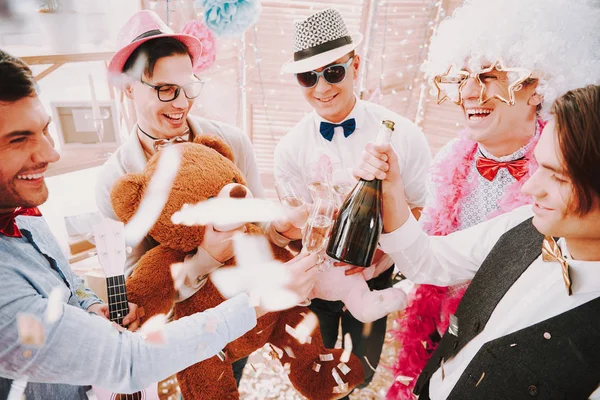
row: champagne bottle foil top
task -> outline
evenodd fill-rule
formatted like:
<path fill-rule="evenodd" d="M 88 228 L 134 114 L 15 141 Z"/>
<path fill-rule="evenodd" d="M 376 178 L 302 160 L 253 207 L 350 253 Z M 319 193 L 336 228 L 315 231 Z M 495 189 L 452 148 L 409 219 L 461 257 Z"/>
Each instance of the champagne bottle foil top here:
<path fill-rule="evenodd" d="M 388 120 L 383 120 L 381 125 L 378 131 L 375 142 L 380 145 L 389 144 L 391 140 L 391 135 L 394 130 L 395 122 Z"/>
<path fill-rule="evenodd" d="M 391 130 L 394 131 L 395 125 L 395 123 L 393 121 L 389 120 L 383 120 L 382 123 L 382 125 L 384 125 Z"/>

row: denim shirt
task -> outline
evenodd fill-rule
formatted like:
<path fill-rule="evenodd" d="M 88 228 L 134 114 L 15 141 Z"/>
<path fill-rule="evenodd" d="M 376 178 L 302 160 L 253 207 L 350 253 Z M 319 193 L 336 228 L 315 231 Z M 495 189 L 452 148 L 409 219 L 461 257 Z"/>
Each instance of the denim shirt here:
<path fill-rule="evenodd" d="M 83 280 L 72 272 L 66 259 L 43 217 L 18 216 L 17 222 L 22 234 L 22 238 L 10 238 L 0 234 L 0 379 L 27 380 L 27 400 L 41 398 L 31 392 L 45 393 L 44 398 L 71 399 L 87 399 L 81 386 L 93 384 L 122 394 L 141 390 L 197 362 L 214 356 L 228 343 L 236 339 L 256 325 L 256 315 L 247 295 L 241 294 L 212 309 L 167 324 L 164 329 L 166 344 L 158 346 L 147 343 L 138 333 L 117 331 L 107 319 L 85 312 L 89 306 L 102 301 L 84 285 Z M 18 343 L 17 317 L 19 313 L 32 314 L 40 320 L 44 329 L 45 343 L 40 347 Z M 64 288 L 62 316 L 55 323 L 48 323 L 44 318 L 51 290 L 56 287 Z M 207 321 L 217 320 L 217 330 L 203 330 Z"/>

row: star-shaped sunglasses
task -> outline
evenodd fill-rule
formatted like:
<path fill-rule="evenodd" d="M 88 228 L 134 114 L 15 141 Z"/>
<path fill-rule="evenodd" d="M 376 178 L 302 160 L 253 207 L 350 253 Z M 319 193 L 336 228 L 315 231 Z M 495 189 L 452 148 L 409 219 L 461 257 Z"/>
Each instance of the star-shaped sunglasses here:
<path fill-rule="evenodd" d="M 485 103 L 494 98 L 512 106 L 515 102 L 515 92 L 521 90 L 523 86 L 533 80 L 531 71 L 523 68 L 509 68 L 504 66 L 502 61 L 498 60 L 487 67 L 475 73 L 471 73 L 465 70 L 460 70 L 454 65 L 450 66 L 444 74 L 433 77 L 433 83 L 437 91 L 437 103 L 440 104 L 449 99 L 459 106 L 463 103 L 462 90 L 470 78 L 475 78 L 477 83 L 480 87 L 480 93 L 478 101 L 480 105 Z M 501 94 L 497 93 L 491 96 L 486 96 L 486 92 L 491 89 L 492 85 L 501 83 L 504 80 L 505 89 L 501 91 L 506 93 Z"/>

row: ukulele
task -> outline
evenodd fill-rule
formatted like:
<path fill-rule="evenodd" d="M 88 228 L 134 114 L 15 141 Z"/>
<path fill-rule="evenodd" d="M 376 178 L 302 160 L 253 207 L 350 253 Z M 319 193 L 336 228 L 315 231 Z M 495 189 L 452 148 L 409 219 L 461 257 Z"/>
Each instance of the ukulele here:
<path fill-rule="evenodd" d="M 129 312 L 129 305 L 126 291 L 124 271 L 126 256 L 126 249 L 123 223 L 106 218 L 102 222 L 92 227 L 99 261 L 105 273 L 108 299 L 109 320 L 122 326 L 123 319 Z M 98 400 L 157 400 L 178 399 L 179 393 L 176 377 L 172 376 L 158 383 L 154 383 L 144 390 L 131 394 L 120 394 L 95 386 L 93 390 Z"/>

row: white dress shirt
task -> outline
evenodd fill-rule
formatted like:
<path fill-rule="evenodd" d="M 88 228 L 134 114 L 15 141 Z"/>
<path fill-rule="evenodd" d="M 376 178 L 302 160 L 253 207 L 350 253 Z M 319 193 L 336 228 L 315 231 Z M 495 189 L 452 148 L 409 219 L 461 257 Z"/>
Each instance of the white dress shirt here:
<path fill-rule="evenodd" d="M 345 120 L 354 118 L 356 122 L 356 129 L 350 136 L 344 137 L 342 127 L 336 127 L 332 142 L 327 141 L 320 133 L 320 122 L 328 122 L 314 111 L 305 117 L 281 139 L 276 148 L 274 156 L 275 170 L 274 174 L 276 181 L 286 177 L 293 178 L 302 183 L 300 195 L 309 200 L 308 179 L 305 173 L 307 166 L 325 155 L 337 169 L 354 169 L 361 160 L 363 150 L 369 142 L 374 142 L 383 120 L 391 120 L 396 124 L 392 135 L 391 144 L 398 156 L 407 200 L 411 208 L 424 207 L 427 196 L 427 184 L 431 162 L 431 153 L 423 132 L 411 121 L 377 104 L 357 99 L 354 108 Z M 377 267 L 377 271 L 383 271 L 394 263 L 389 257 L 383 257 Z"/>
<path fill-rule="evenodd" d="M 304 182 L 304 195 L 310 198 L 307 181 L 304 172 L 308 164 L 317 161 L 320 156 L 327 155 L 337 167 L 354 169 L 361 160 L 362 153 L 368 143 L 374 141 L 383 120 L 392 120 L 395 124 L 391 143 L 398 157 L 408 203 L 412 208 L 425 206 L 428 176 L 431 160 L 431 153 L 424 135 L 420 129 L 409 120 L 377 104 L 357 99 L 353 109 L 346 119 L 354 118 L 356 122 L 356 129 L 350 136 L 344 137 L 342 127 L 336 127 L 331 143 L 323 138 L 319 129 L 321 122 L 329 122 L 322 118 L 314 111 L 305 117 L 280 140 L 275 150 L 275 180 L 285 177 L 292 177 Z"/>
<path fill-rule="evenodd" d="M 432 377 L 430 384 L 430 398 L 435 399 L 446 399 L 470 362 L 485 343 L 548 319 L 588 302 L 600 296 L 600 261 L 588 262 L 573 260 L 569 255 L 565 240 L 561 238 L 558 243 L 570 266 L 573 295 L 569 297 L 562 277 L 560 264 L 553 262 L 543 262 L 541 254 L 517 280 L 497 305 L 484 329 L 459 351 L 455 356 L 444 363 L 445 378 L 443 380 L 440 368 Z M 382 235 L 380 242 L 382 248 L 395 262 L 406 276 L 416 283 L 446 286 L 471 280 L 501 235 L 534 215 L 530 206 L 526 205 L 465 230 L 456 232 L 444 237 L 430 237 L 421 230 L 416 220 L 411 216 L 405 224 L 394 232 Z M 600 389 L 594 392 L 589 399 L 600 400 Z"/>

